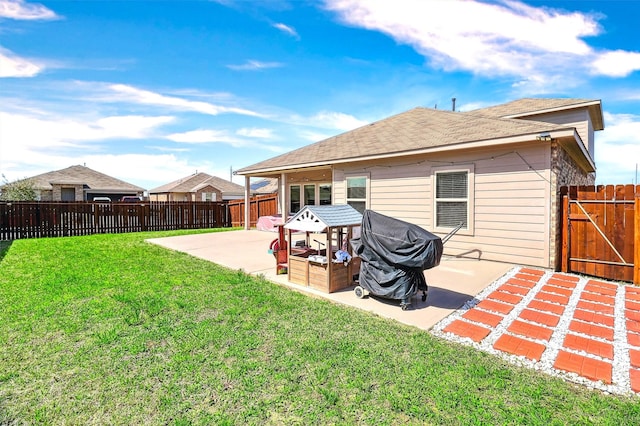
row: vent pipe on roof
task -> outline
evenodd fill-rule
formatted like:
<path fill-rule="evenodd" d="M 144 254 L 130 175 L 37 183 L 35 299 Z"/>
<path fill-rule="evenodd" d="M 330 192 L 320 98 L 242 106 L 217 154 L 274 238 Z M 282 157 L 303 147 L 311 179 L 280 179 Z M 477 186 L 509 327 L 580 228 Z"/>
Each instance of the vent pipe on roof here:
<path fill-rule="evenodd" d="M 456 98 L 454 98 L 456 97 L 452 98 L 452 111 L 456 112 Z"/>

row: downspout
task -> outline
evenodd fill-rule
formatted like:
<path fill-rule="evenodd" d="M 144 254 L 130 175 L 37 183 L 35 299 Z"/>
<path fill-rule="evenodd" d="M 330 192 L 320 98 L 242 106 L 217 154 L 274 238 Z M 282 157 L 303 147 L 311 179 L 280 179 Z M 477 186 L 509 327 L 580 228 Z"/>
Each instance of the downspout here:
<path fill-rule="evenodd" d="M 250 176 L 246 174 L 245 179 L 245 200 L 244 223 L 244 230 L 250 230 Z"/>

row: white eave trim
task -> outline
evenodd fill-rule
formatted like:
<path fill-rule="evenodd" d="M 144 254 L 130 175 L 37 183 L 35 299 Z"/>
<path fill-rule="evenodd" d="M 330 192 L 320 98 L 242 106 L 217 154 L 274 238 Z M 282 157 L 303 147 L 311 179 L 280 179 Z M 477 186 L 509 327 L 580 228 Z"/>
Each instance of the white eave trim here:
<path fill-rule="evenodd" d="M 592 168 L 587 172 L 595 172 L 596 170 L 595 162 L 588 150 L 586 148 L 582 140 L 577 131 L 574 130 L 574 137 L 577 145 L 583 156 L 587 161 L 588 165 Z"/>
<path fill-rule="evenodd" d="M 533 111 L 529 111 L 521 113 L 516 114 L 512 114 L 501 117 L 502 118 L 507 118 L 511 119 L 516 118 L 544 114 L 556 112 L 585 107 L 593 106 L 597 106 L 601 105 L 601 100 L 592 100 L 594 101 L 582 102 L 568 105 L 560 106 Z"/>

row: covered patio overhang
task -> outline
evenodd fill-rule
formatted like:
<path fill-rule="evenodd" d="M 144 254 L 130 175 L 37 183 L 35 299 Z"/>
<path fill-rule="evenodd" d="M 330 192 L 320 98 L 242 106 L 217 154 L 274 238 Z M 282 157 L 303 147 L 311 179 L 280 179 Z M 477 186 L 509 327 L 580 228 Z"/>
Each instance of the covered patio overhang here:
<path fill-rule="evenodd" d="M 244 198 L 245 202 L 244 217 L 244 229 L 250 229 L 250 218 L 251 178 L 269 178 L 278 180 L 278 196 L 279 200 L 278 205 L 279 212 L 282 216 L 283 223 L 286 222 L 286 207 L 288 204 L 288 196 L 287 185 L 292 182 L 302 182 L 309 181 L 309 176 L 321 176 L 330 183 L 333 180 L 332 175 L 332 165 L 318 165 L 281 167 L 271 170 L 237 171 L 233 174 L 244 176 L 245 180 L 244 186 L 245 188 Z"/>

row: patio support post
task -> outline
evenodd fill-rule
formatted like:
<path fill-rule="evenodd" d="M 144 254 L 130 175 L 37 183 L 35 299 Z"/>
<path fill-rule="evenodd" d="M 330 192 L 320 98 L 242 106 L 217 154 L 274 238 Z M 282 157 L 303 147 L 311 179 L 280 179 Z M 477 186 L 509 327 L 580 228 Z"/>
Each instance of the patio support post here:
<path fill-rule="evenodd" d="M 245 178 L 245 203 L 244 208 L 245 206 L 244 213 L 244 229 L 249 231 L 250 227 L 250 190 L 250 176 L 246 175 Z"/>
<path fill-rule="evenodd" d="M 285 173 L 281 173 L 279 180 L 280 205 L 280 209 L 282 224 L 287 223 L 287 213 L 288 209 L 287 204 L 286 179 Z"/>

